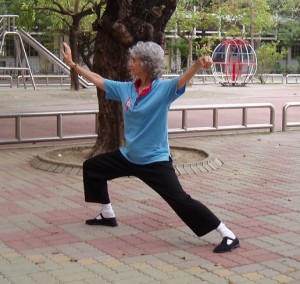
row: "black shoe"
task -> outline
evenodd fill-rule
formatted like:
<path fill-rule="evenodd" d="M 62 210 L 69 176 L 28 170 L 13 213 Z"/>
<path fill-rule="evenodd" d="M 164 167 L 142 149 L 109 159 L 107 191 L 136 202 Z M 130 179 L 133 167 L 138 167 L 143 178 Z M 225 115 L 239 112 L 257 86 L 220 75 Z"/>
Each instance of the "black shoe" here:
<path fill-rule="evenodd" d="M 85 224 L 86 223 L 88 225 L 99 225 L 115 227 L 119 225 L 118 224 L 116 218 L 104 218 L 102 214 L 100 214 L 100 215 L 102 219 L 98 219 L 94 218 L 95 219 L 90 219 L 86 220 Z"/>
<path fill-rule="evenodd" d="M 233 239 L 228 237 L 224 237 L 222 241 L 213 251 L 215 253 L 224 253 L 229 252 L 236 248 L 239 248 L 240 246 L 240 244 L 238 238 Z M 232 241 L 231 244 L 227 244 L 227 241 L 230 240 Z"/>

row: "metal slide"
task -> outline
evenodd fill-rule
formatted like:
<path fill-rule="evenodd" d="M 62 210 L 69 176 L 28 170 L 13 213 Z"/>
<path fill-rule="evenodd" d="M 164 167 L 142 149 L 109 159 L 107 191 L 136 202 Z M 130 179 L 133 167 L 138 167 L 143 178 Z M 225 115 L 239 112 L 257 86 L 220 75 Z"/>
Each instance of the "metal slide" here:
<path fill-rule="evenodd" d="M 49 61 L 57 66 L 62 69 L 65 73 L 69 75 L 70 73 L 70 67 L 67 65 L 61 60 L 36 40 L 25 31 L 21 29 L 18 32 L 23 40 L 26 42 L 37 51 L 48 59 Z M 79 76 L 79 81 L 81 85 L 85 88 L 92 86 L 94 86 L 95 85 L 91 83 Z"/>

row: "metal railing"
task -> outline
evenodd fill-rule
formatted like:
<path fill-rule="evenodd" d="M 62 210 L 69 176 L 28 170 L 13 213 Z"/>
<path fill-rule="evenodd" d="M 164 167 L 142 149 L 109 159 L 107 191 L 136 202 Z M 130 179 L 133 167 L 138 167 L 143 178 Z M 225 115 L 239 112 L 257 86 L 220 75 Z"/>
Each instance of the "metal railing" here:
<path fill-rule="evenodd" d="M 300 83 L 300 74 L 288 74 L 286 77 L 286 84 L 293 84 L 293 83 L 295 84 Z M 295 80 L 292 80 L 293 79 Z"/>
<path fill-rule="evenodd" d="M 47 75 L 33 75 L 33 76 L 35 80 L 36 86 L 47 86 L 51 85 L 52 86 L 56 85 L 61 86 L 66 86 L 70 85 L 70 76 L 68 75 L 62 75 L 64 74 L 58 75 L 49 74 Z M 23 78 L 27 79 L 31 78 L 27 75 L 23 76 L 18 76 L 17 79 L 17 86 L 19 89 L 20 85 L 20 80 L 24 79 Z M 65 82 L 66 79 L 69 82 Z M 43 81 L 41 82 L 37 83 L 39 82 L 37 81 Z"/>
<path fill-rule="evenodd" d="M 267 83 L 271 81 L 271 83 L 283 84 L 284 82 L 284 76 L 281 74 L 262 74 L 263 80 L 265 80 L 265 83 Z"/>
<path fill-rule="evenodd" d="M 64 111 L 42 112 L 12 113 L 0 114 L 0 119 L 14 119 L 14 138 L 0 138 L 0 144 L 31 142 L 53 141 L 61 140 L 80 139 L 95 138 L 97 137 L 98 117 L 98 110 L 86 110 L 84 111 Z M 171 112 L 181 112 L 181 128 L 169 128 L 169 133 L 201 132 L 214 131 L 244 130 L 255 129 L 268 129 L 273 133 L 275 125 L 275 111 L 273 105 L 268 103 L 263 104 L 227 104 L 223 105 L 173 106 L 170 109 Z M 54 136 L 25 138 L 22 132 L 23 118 L 40 118 L 42 117 L 56 117 L 56 135 Z M 74 116 L 83 115 L 95 115 L 95 130 L 93 133 L 72 135 L 65 135 L 63 130 L 67 127 L 63 123 L 63 117 L 72 115 Z M 212 126 L 202 127 L 188 127 L 188 112 L 202 111 L 204 110 L 212 110 L 213 116 L 213 121 Z M 219 119 L 219 112 L 222 110 L 229 110 L 232 109 L 242 109 L 242 124 L 238 125 L 221 125 Z M 256 123 L 248 124 L 248 110 L 260 108 L 269 110 L 269 120 L 265 123 Z"/>
<path fill-rule="evenodd" d="M 0 86 L 0 87 L 9 86 L 11 89 L 13 84 L 13 80 L 12 76 L 8 75 L 0 75 L 0 80 L 3 81 L 7 81 L 10 83 L 2 83 L 1 81 Z"/>
<path fill-rule="evenodd" d="M 300 107 L 300 102 L 292 102 L 284 105 L 283 109 L 282 118 L 282 131 L 284 132 L 288 130 L 288 127 L 299 127 L 300 125 L 300 121 L 296 122 L 288 122 L 288 109 L 290 109 L 292 107 Z"/>
<path fill-rule="evenodd" d="M 195 84 L 200 82 L 201 83 L 206 84 L 208 83 L 212 83 L 216 84 L 217 82 L 216 77 L 214 75 L 210 74 L 195 74 L 193 78 L 193 83 Z M 180 76 L 180 74 L 173 74 L 169 73 L 171 74 L 164 74 L 162 75 L 162 79 L 172 79 L 176 77 Z"/>
<path fill-rule="evenodd" d="M 170 107 L 170 111 L 179 111 L 182 113 L 181 124 L 181 128 L 173 128 L 169 129 L 169 133 L 187 132 L 202 131 L 200 132 L 209 131 L 226 131 L 231 130 L 262 129 L 266 128 L 273 132 L 275 128 L 275 109 L 273 105 L 269 103 L 251 103 L 247 104 L 231 104 L 209 105 L 176 106 Z M 206 110 L 212 110 L 212 125 L 203 127 L 188 127 L 188 113 L 196 111 L 203 111 Z M 242 110 L 242 123 L 234 125 L 221 125 L 220 123 L 219 114 L 221 110 L 231 110 L 233 109 L 238 109 Z M 248 124 L 248 109 L 256 109 L 258 108 L 269 109 L 269 121 L 266 123 L 256 123 Z"/>
<path fill-rule="evenodd" d="M 14 113 L 0 114 L 0 119 L 7 119 L 11 118 L 14 119 L 14 138 L 0 139 L 0 144 L 16 143 L 25 142 L 35 142 L 56 141 L 61 140 L 82 139 L 95 138 L 97 137 L 98 117 L 98 110 L 84 110 L 82 111 L 64 111 L 34 112 L 18 113 Z M 23 118 L 40 118 L 43 117 L 56 117 L 56 136 L 39 137 L 35 137 L 25 138 L 22 132 Z M 70 135 L 64 135 L 64 129 L 63 118 L 67 116 L 78 116 L 81 115 L 95 115 L 95 130 L 93 133 Z"/>
<path fill-rule="evenodd" d="M 199 81 L 203 83 L 203 84 L 212 83 L 218 83 L 216 78 L 217 77 L 211 74 L 197 74 L 195 75 L 194 76 L 194 83 L 198 83 Z"/>
<path fill-rule="evenodd" d="M 41 75 L 33 75 L 33 77 L 35 81 L 35 85 L 38 86 L 59 86 L 63 87 L 64 86 L 68 86 L 71 84 L 70 77 L 69 75 L 61 74 L 56 75 L 56 74 L 45 74 Z M 12 88 L 13 84 L 13 77 L 9 75 L 0 75 L 0 86 L 4 87 L 8 86 Z M 18 89 L 23 82 L 22 81 L 31 79 L 31 76 L 27 75 L 18 75 L 16 81 Z M 10 81 L 7 84 L 2 82 L 3 80 Z M 89 86 L 93 86 L 92 82 Z M 12 72 L 15 69 L 11 69 Z"/>
<path fill-rule="evenodd" d="M 178 77 L 182 74 L 172 73 L 168 73 L 170 74 L 164 74 L 162 75 L 162 79 L 172 79 L 176 77 Z"/>
<path fill-rule="evenodd" d="M 278 84 L 291 83 L 291 78 L 295 78 L 294 83 L 298 83 L 298 77 L 300 82 L 300 74 L 290 74 L 286 76 L 286 80 L 285 77 L 281 74 L 273 74 L 269 73 L 271 74 L 263 74 L 261 75 L 265 82 L 266 83 Z M 211 74 L 196 74 L 194 77 L 195 82 L 199 83 L 200 82 L 204 84 L 208 83 L 212 83 L 219 84 L 219 83 L 215 75 Z M 162 79 L 171 79 L 180 76 L 180 74 L 171 73 L 169 74 L 164 74 L 162 75 Z M 252 76 L 248 82 L 246 83 L 260 83 L 260 81 L 258 77 Z M 218 77 L 223 78 L 227 76 L 224 74 L 218 74 Z M 242 73 L 241 78 L 243 81 L 245 77 L 249 75 L 243 74 Z"/>

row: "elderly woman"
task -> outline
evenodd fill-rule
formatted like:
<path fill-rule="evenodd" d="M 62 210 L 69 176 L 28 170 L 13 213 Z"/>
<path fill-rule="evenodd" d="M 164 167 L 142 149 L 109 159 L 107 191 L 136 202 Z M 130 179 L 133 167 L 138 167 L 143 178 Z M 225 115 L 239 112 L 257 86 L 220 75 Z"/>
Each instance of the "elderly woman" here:
<path fill-rule="evenodd" d="M 194 199 L 184 191 L 177 177 L 173 166 L 169 148 L 167 116 L 171 103 L 185 93 L 185 86 L 201 68 L 209 68 L 212 63 L 211 57 L 206 56 L 200 58 L 180 76 L 173 79 L 165 80 L 160 80 L 164 67 L 164 51 L 158 44 L 151 42 L 139 42 L 129 50 L 129 58 L 128 67 L 135 81 L 122 82 L 106 79 L 99 75 L 83 68 L 73 62 L 70 47 L 65 43 L 62 52 L 65 62 L 79 74 L 92 82 L 106 93 L 106 99 L 120 101 L 122 105 L 125 131 L 125 146 L 114 151 L 96 156 L 85 161 L 83 165 L 83 177 L 85 201 L 102 204 L 99 215 L 93 219 L 86 220 L 87 225 L 102 225 L 114 227 L 118 225 L 111 203 L 108 192 L 107 181 L 115 178 L 127 176 L 134 176 L 140 179 L 159 194 L 194 233 L 200 237 L 216 229 L 221 234 L 222 242 L 212 250 L 216 253 L 230 252 L 239 246 L 239 240 L 205 205 Z"/>

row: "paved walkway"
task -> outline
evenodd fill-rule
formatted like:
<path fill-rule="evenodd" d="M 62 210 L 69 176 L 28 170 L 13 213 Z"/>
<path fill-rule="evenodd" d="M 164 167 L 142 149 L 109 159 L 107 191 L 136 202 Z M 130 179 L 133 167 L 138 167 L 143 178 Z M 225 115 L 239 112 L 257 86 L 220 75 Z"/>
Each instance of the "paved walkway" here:
<path fill-rule="evenodd" d="M 252 283 L 300 283 L 300 181 L 299 172 L 300 160 L 299 131 L 280 132 L 261 134 L 219 135 L 170 139 L 172 145 L 198 148 L 211 153 L 224 163 L 217 170 L 194 174 L 184 174 L 179 177 L 187 192 L 207 205 L 237 234 L 241 242 L 241 248 L 229 253 L 220 255 L 212 253 L 212 249 L 220 240 L 219 234 L 213 232 L 201 238 L 196 237 L 155 193 L 140 181 L 134 178 L 124 178 L 115 180 L 110 183 L 110 192 L 113 205 L 120 225 L 116 228 L 90 227 L 84 224 L 84 220 L 95 216 L 98 211 L 98 206 L 84 203 L 83 197 L 82 178 L 71 173 L 55 173 L 32 168 L 30 163 L 39 152 L 46 149 L 36 147 L 0 149 L 0 283 L 131 283 L 205 283 L 212 284 L 233 283 L 237 284 Z"/>

